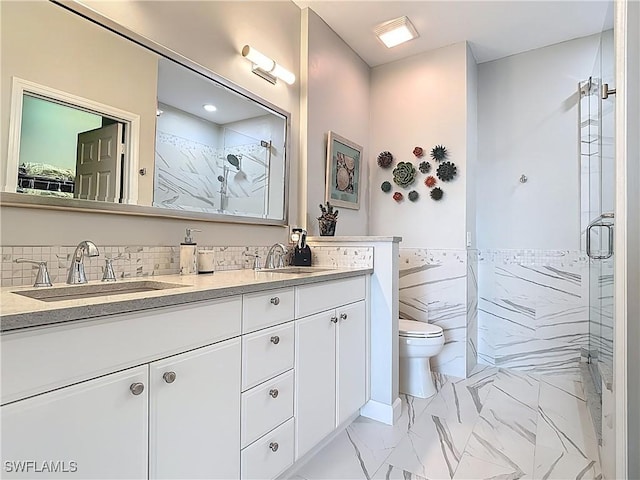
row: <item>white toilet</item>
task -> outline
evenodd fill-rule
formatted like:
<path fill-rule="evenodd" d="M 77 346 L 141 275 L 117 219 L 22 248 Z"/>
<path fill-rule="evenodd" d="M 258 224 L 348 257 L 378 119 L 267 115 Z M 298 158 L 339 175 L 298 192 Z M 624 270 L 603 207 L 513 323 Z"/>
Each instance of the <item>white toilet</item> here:
<path fill-rule="evenodd" d="M 442 328 L 436 325 L 411 320 L 399 319 L 399 354 L 400 358 L 399 373 L 399 391 L 415 397 L 426 398 L 433 396 L 436 392 L 429 362 L 430 358 L 440 353 L 444 345 L 444 336 Z"/>

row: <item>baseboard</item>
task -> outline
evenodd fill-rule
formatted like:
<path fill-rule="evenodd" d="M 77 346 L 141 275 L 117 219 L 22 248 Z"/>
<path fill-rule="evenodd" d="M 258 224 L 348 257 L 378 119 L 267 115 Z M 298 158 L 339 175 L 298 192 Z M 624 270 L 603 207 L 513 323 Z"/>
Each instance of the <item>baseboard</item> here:
<path fill-rule="evenodd" d="M 372 419 L 388 425 L 393 425 L 398 418 L 400 417 L 402 409 L 402 403 L 399 397 L 394 400 L 393 405 L 387 404 L 373 400 L 369 400 L 360 410 L 360 415 L 364 417 Z"/>

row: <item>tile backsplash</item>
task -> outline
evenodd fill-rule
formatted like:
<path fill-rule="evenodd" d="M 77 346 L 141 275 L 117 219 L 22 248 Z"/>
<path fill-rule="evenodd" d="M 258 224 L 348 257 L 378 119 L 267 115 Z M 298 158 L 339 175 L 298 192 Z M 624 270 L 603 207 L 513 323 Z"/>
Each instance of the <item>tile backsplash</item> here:
<path fill-rule="evenodd" d="M 100 257 L 85 257 L 84 261 L 87 277 L 90 281 L 101 280 L 106 257 L 113 258 L 113 267 L 117 278 L 127 278 L 179 274 L 179 246 L 104 246 L 98 245 Z M 30 247 L 10 246 L 2 246 L 0 251 L 1 259 L 0 267 L 1 287 L 20 286 L 28 286 L 33 284 L 38 266 L 28 263 L 15 263 L 15 259 L 22 258 L 34 261 L 46 261 L 52 283 L 64 283 L 75 246 L 34 246 Z M 340 267 L 373 266 L 373 247 L 346 248 L 342 247 L 312 247 L 314 265 Z M 198 245 L 199 249 L 215 251 L 216 271 L 233 270 L 253 267 L 254 255 L 260 255 L 263 265 L 269 246 L 208 246 Z"/>

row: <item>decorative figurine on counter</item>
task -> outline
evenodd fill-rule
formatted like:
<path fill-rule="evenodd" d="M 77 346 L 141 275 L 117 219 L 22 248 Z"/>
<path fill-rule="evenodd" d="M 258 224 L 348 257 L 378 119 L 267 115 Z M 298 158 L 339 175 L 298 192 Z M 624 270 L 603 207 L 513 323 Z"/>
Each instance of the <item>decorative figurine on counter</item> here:
<path fill-rule="evenodd" d="M 334 209 L 332 205 L 327 200 L 326 207 L 321 204 L 319 206 L 322 213 L 320 217 L 318 217 L 320 234 L 322 236 L 334 236 L 335 234 L 336 225 L 339 211 Z"/>

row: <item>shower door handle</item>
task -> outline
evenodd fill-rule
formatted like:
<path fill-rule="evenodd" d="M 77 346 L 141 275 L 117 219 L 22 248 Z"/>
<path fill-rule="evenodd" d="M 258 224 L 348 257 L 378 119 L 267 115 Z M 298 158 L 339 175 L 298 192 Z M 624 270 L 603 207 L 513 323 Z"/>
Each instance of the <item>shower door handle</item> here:
<path fill-rule="evenodd" d="M 598 222 L 590 224 L 587 228 L 586 235 L 586 246 L 587 254 L 589 258 L 598 260 L 610 258 L 613 254 L 613 243 L 614 239 L 613 228 L 613 224 L 605 223 L 596 223 Z M 605 255 L 598 254 L 594 254 L 591 250 L 591 230 L 596 227 L 602 227 L 608 229 L 608 236 L 609 238 L 607 251 Z"/>

